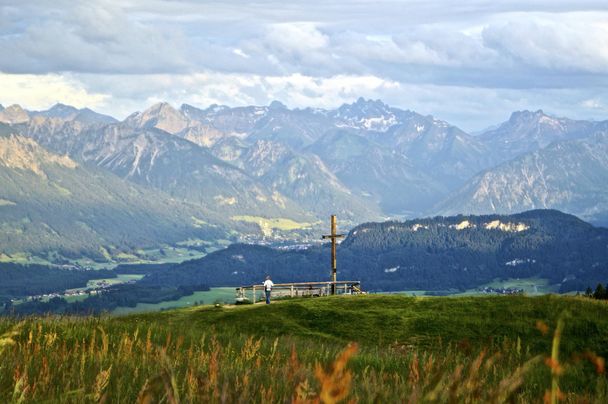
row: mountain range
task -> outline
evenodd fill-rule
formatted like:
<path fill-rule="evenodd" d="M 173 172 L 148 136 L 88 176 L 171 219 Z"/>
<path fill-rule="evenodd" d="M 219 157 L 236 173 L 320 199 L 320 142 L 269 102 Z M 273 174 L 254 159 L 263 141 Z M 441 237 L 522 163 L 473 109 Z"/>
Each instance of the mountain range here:
<path fill-rule="evenodd" d="M 553 208 L 568 212 L 576 212 L 579 217 L 592 218 L 601 223 L 608 223 L 608 213 L 605 209 L 608 204 L 608 133 L 603 131 L 582 139 L 551 143 L 547 147 L 522 155 L 477 175 L 439 206 L 442 214 L 499 212 L 514 213 L 526 209 L 539 208 Z"/>
<path fill-rule="evenodd" d="M 150 235 L 147 246 L 201 235 L 201 222 L 223 239 L 276 241 L 311 238 L 329 214 L 337 214 L 344 226 L 391 217 L 414 217 L 463 213 L 468 214 L 513 213 L 536 208 L 557 208 L 599 225 L 608 223 L 608 156 L 606 149 L 608 123 L 553 117 L 541 111 L 515 111 L 507 121 L 475 136 L 441 120 L 363 98 L 335 109 L 290 109 L 276 101 L 267 106 L 232 107 L 213 105 L 204 109 L 185 104 L 178 109 L 161 102 L 142 112 L 136 112 L 121 121 L 85 108 L 79 109 L 59 103 L 46 111 L 28 111 L 17 105 L 0 108 L 0 119 L 6 139 L 4 149 L 23 148 L 26 141 L 37 151 L 23 168 L 0 161 L 0 169 L 6 174 L 0 182 L 0 200 L 9 201 L 0 206 L 0 216 L 13 218 L 10 223 L 4 222 L 1 236 L 10 241 L 12 255 L 23 243 L 22 252 L 54 251 L 54 244 L 40 239 L 36 250 L 21 240 L 24 233 L 15 233 L 15 219 L 46 214 L 47 193 L 37 194 L 31 185 L 33 166 L 53 167 L 56 183 L 64 181 L 72 183 L 71 195 L 102 198 L 108 207 L 127 188 L 142 193 L 130 201 L 132 209 L 148 212 L 148 223 L 172 216 L 176 228 L 189 227 L 189 231 L 150 231 L 135 213 L 128 228 L 136 228 Z M 118 250 L 129 250 L 141 242 L 123 225 L 123 242 L 98 234 L 78 250 L 78 236 L 66 255 L 99 253 L 99 246 L 112 246 Z M 34 205 L 18 212 L 13 189 L 19 189 Z M 77 166 L 76 170 L 48 163 L 48 156 Z M 94 183 L 88 176 L 122 185 L 91 187 Z M 93 233 L 104 226 L 93 223 Z M 83 176 L 75 182 L 74 171 Z M 68 233 L 56 231 L 61 238 Z"/>

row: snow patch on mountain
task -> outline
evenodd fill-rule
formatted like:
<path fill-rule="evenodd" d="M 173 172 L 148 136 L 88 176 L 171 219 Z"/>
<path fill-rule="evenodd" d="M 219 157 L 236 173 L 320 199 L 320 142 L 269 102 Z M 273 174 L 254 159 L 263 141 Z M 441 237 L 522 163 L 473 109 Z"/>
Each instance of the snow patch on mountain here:
<path fill-rule="evenodd" d="M 398 272 L 396 271 L 400 269 L 400 266 L 395 266 L 397 267 L 393 267 L 384 269 L 384 272 L 387 273 L 393 273 Z"/>
<path fill-rule="evenodd" d="M 512 260 L 505 263 L 506 266 L 510 266 L 514 267 L 520 265 L 528 263 L 536 263 L 536 261 L 537 260 L 528 258 L 524 259 L 520 259 L 519 258 Z"/>
<path fill-rule="evenodd" d="M 385 132 L 393 125 L 397 124 L 397 118 L 392 114 L 388 116 L 375 117 L 363 119 L 360 122 L 365 129 L 372 130 L 383 132 Z"/>
<path fill-rule="evenodd" d="M 539 123 L 542 124 L 550 126 L 556 129 L 562 130 L 566 129 L 564 124 L 559 120 L 552 117 L 546 115 L 542 115 L 538 120 Z"/>

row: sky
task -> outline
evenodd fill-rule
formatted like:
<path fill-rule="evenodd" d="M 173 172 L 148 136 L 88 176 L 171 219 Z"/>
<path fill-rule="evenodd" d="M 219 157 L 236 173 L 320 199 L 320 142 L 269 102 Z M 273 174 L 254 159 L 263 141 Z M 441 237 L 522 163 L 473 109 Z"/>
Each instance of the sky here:
<path fill-rule="evenodd" d="M 213 104 L 240 105 L 266 105 L 277 99 L 292 108 L 312 107 L 333 108 L 360 98 L 380 99 L 390 105 L 432 115 L 472 132 L 507 120 L 512 111 L 528 109 L 579 119 L 608 120 L 608 1 L 545 1 L 423 0 L 407 1 L 383 0 L 195 1 L 75 0 L 0 0 L 0 103 L 5 106 L 17 103 L 28 109 L 46 109 L 58 102 L 94 109 L 121 119 L 162 100 L 179 107 L 183 102 L 203 108 Z"/>

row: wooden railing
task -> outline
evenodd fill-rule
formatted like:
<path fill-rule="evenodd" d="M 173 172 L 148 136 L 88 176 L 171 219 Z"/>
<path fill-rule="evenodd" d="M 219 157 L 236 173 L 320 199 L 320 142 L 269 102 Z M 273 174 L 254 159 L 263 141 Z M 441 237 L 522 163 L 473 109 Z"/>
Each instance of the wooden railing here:
<path fill-rule="evenodd" d="M 272 297 L 287 297 L 326 296 L 332 294 L 332 286 L 335 286 L 335 294 L 363 294 L 360 281 L 338 281 L 336 282 L 326 281 L 324 282 L 310 282 L 288 283 L 282 283 L 274 284 L 272 291 Z M 250 301 L 255 302 L 264 298 L 264 287 L 261 283 L 257 285 L 241 286 L 236 289 L 236 302 Z"/>

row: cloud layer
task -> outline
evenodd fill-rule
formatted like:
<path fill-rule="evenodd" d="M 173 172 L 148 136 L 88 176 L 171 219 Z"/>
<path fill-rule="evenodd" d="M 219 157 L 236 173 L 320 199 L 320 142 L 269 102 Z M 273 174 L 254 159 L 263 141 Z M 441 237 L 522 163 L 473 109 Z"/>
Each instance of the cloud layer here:
<path fill-rule="evenodd" d="M 19 101 L 29 107 L 44 107 L 50 100 L 90 105 L 120 117 L 161 98 L 177 103 L 264 104 L 275 98 L 290 106 L 312 106 L 333 107 L 361 96 L 380 98 L 392 104 L 449 119 L 470 130 L 504 119 L 512 109 L 541 108 L 560 114 L 584 118 L 606 118 L 608 75 L 608 8 L 603 1 L 570 1 L 504 2 L 473 0 L 455 3 L 446 1 L 336 1 L 249 2 L 233 1 L 209 2 L 181 1 L 58 1 L 31 1 L 22 6 L 0 0 L 0 82 L 8 84 L 0 94 L 0 103 Z M 64 91 L 52 90 L 61 81 Z M 17 83 L 29 82 L 25 89 Z"/>

